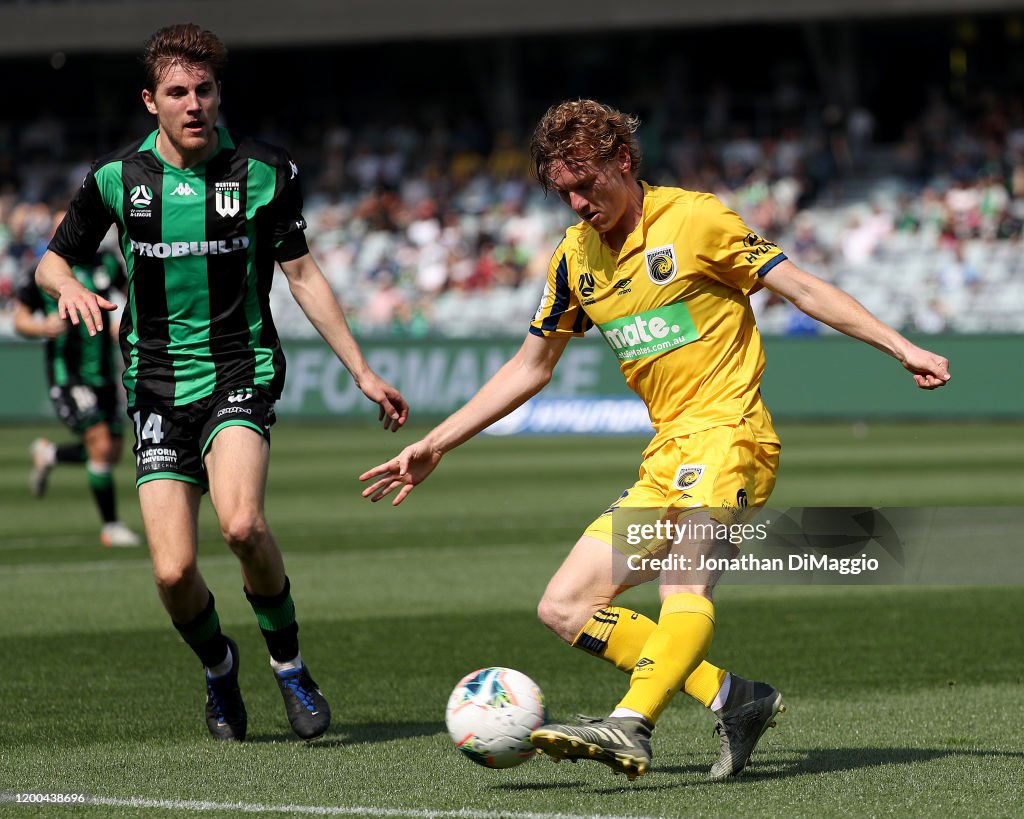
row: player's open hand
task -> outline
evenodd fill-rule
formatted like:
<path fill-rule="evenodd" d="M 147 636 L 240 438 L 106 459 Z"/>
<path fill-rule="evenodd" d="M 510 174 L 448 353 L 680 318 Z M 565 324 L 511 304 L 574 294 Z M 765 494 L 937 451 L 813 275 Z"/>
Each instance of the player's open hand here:
<path fill-rule="evenodd" d="M 61 319 L 69 319 L 74 326 L 84 323 L 90 336 L 94 336 L 103 327 L 102 311 L 115 311 L 118 305 L 89 290 L 75 279 L 70 279 L 59 289 L 58 314 Z"/>
<path fill-rule="evenodd" d="M 405 423 L 408 417 L 408 405 L 404 398 L 398 390 L 375 374 L 371 372 L 364 376 L 359 382 L 359 386 L 364 395 L 379 406 L 379 419 L 383 424 L 385 430 L 389 429 L 395 433 Z"/>
<path fill-rule="evenodd" d="M 943 386 L 950 380 L 949 363 L 947 359 L 918 347 L 914 346 L 906 352 L 906 356 L 902 363 L 904 367 L 914 375 L 914 379 L 919 388 L 932 390 Z"/>
<path fill-rule="evenodd" d="M 426 479 L 441 460 L 442 454 L 421 440 L 405 448 L 398 456 L 363 473 L 358 477 L 363 482 L 377 478 L 377 480 L 362 491 L 361 495 L 375 503 L 398 489 L 398 493 L 391 502 L 393 506 L 399 505 L 412 490 L 417 485 Z"/>

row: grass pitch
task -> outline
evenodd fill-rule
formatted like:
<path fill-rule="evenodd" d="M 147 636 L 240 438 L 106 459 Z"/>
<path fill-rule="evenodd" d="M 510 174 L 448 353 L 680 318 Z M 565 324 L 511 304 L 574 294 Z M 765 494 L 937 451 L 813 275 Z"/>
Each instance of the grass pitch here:
<path fill-rule="evenodd" d="M 630 786 L 601 765 L 554 765 L 542 758 L 505 772 L 480 769 L 455 752 L 443 728 L 443 707 L 455 681 L 477 666 L 519 667 L 542 686 L 554 719 L 608 710 L 627 682 L 613 667 L 562 645 L 533 616 L 545 582 L 585 524 L 632 481 L 644 440 L 631 438 L 480 438 L 447 457 L 436 475 L 398 509 L 361 500 L 355 474 L 393 454 L 416 434 L 284 423 L 275 430 L 267 515 L 287 555 L 306 658 L 334 708 L 335 724 L 323 740 L 307 745 L 292 739 L 233 557 L 220 540 L 208 506 L 201 519 L 201 568 L 217 597 L 222 623 L 242 649 L 241 682 L 250 714 L 250 741 L 241 746 L 213 743 L 205 734 L 201 669 L 171 628 L 153 590 L 147 558 L 137 550 L 102 550 L 83 473 L 55 470 L 47 499 L 34 502 L 25 485 L 28 441 L 36 434 L 60 435 L 56 426 L 0 428 L 0 642 L 4 649 L 0 692 L 0 793 L 85 793 L 97 801 L 82 807 L 0 805 L 4 815 L 158 816 L 271 814 L 397 816 L 658 816 L 1019 815 L 1024 766 L 1024 588 L 722 586 L 712 660 L 743 674 L 769 680 L 783 691 L 790 710 L 763 739 L 747 773 L 732 782 L 710 783 L 705 776 L 718 751 L 709 714 L 681 695 L 658 724 L 653 772 Z M 1024 432 L 1018 425 L 895 426 L 782 426 L 785 456 L 772 506 L 1019 505 Z M 139 524 L 128 462 L 118 471 L 124 519 Z M 655 616 L 656 591 L 643 587 L 622 601 Z"/>

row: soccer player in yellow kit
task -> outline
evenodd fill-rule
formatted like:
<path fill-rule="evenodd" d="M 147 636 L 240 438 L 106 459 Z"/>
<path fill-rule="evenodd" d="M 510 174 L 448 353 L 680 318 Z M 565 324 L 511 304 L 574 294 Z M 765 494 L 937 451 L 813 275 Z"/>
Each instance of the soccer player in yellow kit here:
<path fill-rule="evenodd" d="M 549 108 L 534 132 L 530 155 L 544 191 L 554 190 L 582 221 L 569 229 L 553 256 L 542 301 L 522 347 L 465 405 L 398 456 L 362 474 L 361 480 L 375 479 L 362 494 L 375 502 L 395 491 L 394 506 L 433 471 L 443 455 L 518 407 L 546 385 L 569 339 L 596 325 L 619 361 L 628 385 L 646 402 L 655 431 L 634 485 L 586 530 L 549 583 L 537 609 L 540 619 L 566 642 L 601 657 L 631 675 L 628 693 L 607 717 L 569 725 L 544 725 L 532 734 L 533 745 L 555 758 L 595 759 L 634 779 L 651 764 L 650 734 L 660 714 L 680 688 L 715 712 L 722 753 L 710 772 L 715 779 L 742 771 L 757 741 L 784 707 L 780 693 L 768 684 L 746 680 L 706 662 L 714 630 L 713 577 L 668 568 L 660 574 L 661 612 L 657 622 L 611 603 L 631 583 L 615 569 L 624 560 L 613 539 L 612 510 L 623 507 L 684 507 L 688 515 L 711 519 L 723 510 L 764 505 L 775 483 L 780 445 L 758 391 L 765 357 L 748 296 L 765 286 L 813 317 L 896 358 L 925 390 L 943 386 L 949 378 L 947 359 L 916 346 L 877 319 L 847 294 L 796 267 L 777 246 L 754 233 L 713 195 L 647 185 L 638 179 L 640 152 L 634 135 L 637 119 L 593 100 L 576 100 Z M 674 544 L 691 558 L 722 555 L 722 542 Z"/>

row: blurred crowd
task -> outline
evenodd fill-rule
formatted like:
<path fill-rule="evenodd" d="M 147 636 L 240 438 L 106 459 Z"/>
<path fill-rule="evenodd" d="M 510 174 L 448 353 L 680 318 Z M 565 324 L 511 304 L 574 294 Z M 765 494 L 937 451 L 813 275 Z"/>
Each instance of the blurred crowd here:
<path fill-rule="evenodd" d="M 982 94 L 966 113 L 934 94 L 897 143 L 879 144 L 871 111 L 828 106 L 803 121 L 772 129 L 770 136 L 730 115 L 728 90 L 713 92 L 701 123 L 651 122 L 641 126 L 645 181 L 714 192 L 760 233 L 776 241 L 796 263 L 844 288 L 889 323 L 908 331 L 1024 332 L 1024 274 L 1020 253 L 1024 203 L 1024 108 L 1020 98 Z M 395 336 L 521 334 L 536 308 L 551 252 L 573 216 L 556 197 L 545 198 L 531 174 L 524 135 L 488 133 L 471 121 L 422 128 L 404 122 L 353 128 L 337 122 L 324 124 L 304 140 L 268 127 L 262 136 L 290 148 L 303 172 L 308 241 L 359 334 Z M 10 334 L 10 302 L 18 281 L 31 273 L 71 192 L 79 185 L 89 159 L 74 155 L 57 117 L 46 115 L 20 126 L 0 124 L 0 335 Z M 754 301 L 765 333 L 812 335 L 823 329 L 783 302 L 761 292 Z M 313 333 L 279 278 L 272 297 L 281 334 L 299 337 Z"/>

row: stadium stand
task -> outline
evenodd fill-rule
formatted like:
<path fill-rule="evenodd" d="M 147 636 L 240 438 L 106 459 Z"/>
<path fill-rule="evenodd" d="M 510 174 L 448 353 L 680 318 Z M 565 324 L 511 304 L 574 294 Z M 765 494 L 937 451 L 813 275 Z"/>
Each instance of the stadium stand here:
<path fill-rule="evenodd" d="M 757 230 L 778 242 L 798 263 L 845 288 L 891 325 L 921 332 L 1019 332 L 1024 330 L 1024 273 L 1019 256 L 1024 218 L 1024 103 L 1012 89 L 993 84 L 966 95 L 954 88 L 916 88 L 922 104 L 897 117 L 887 106 L 841 105 L 799 73 L 778 75 L 769 95 L 742 92 L 735 81 L 713 83 L 688 109 L 667 117 L 636 80 L 615 86 L 616 104 L 642 113 L 645 180 L 715 192 Z M 369 118 L 342 117 L 318 103 L 316 88 L 304 88 L 296 101 L 310 113 L 302 124 L 268 117 L 254 130 L 291 148 L 303 169 L 310 243 L 360 335 L 519 334 L 536 306 L 548 258 L 570 216 L 558 201 L 545 200 L 532 178 L 524 148 L 536 104 L 523 102 L 517 123 L 460 111 L 456 100 L 427 117 L 385 103 Z M 84 135 L 110 129 L 111 116 L 63 119 L 54 100 L 29 119 L 0 121 L 0 334 L 9 334 L 9 301 L 16 281 L 31 270 L 49 236 L 52 220 L 87 168 Z M 813 336 L 823 330 L 787 305 L 762 293 L 755 302 L 764 333 Z M 300 337 L 313 332 L 281 285 L 273 294 L 281 333 Z M 137 110 L 120 113 L 128 133 L 145 126 Z M 566 71 L 584 71 L 590 58 L 583 48 Z"/>

